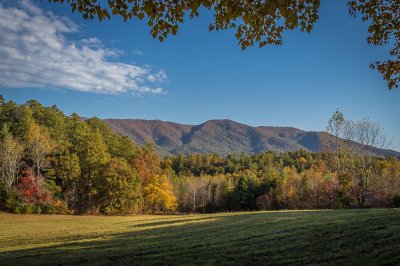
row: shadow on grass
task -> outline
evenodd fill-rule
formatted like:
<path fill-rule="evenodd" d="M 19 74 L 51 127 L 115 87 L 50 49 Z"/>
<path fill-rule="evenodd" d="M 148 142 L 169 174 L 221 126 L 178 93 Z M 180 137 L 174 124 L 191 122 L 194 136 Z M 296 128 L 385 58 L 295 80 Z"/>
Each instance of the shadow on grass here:
<path fill-rule="evenodd" d="M 125 228 L 127 232 L 107 234 L 101 238 L 91 238 L 43 247 L 22 249 L 14 251 L 0 252 L 0 265 L 50 265 L 65 264 L 127 265 L 211 264 L 250 264 L 254 265 L 301 264 L 395 264 L 400 262 L 400 211 L 359 211 L 349 210 L 339 211 L 246 213 L 210 215 L 179 216 L 167 220 L 129 226 Z"/>
<path fill-rule="evenodd" d="M 136 224 L 129 227 L 138 228 L 150 228 L 164 226 L 171 226 L 173 225 L 178 226 L 186 223 L 195 222 L 200 222 L 210 220 L 210 218 L 200 218 L 188 219 L 184 217 L 180 218 L 180 217 L 177 219 L 171 219 L 154 222 L 147 222 L 140 224 Z"/>

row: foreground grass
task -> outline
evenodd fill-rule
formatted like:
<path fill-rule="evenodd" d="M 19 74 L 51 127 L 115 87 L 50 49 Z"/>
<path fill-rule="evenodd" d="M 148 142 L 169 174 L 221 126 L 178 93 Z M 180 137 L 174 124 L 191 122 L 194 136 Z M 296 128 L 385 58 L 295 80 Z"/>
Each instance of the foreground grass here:
<path fill-rule="evenodd" d="M 189 215 L 170 215 L 154 216 L 148 215 L 111 217 L 79 216 L 17 215 L 0 213 L 0 265 L 21 265 L 94 264 L 98 265 L 139 264 L 243 264 L 247 265 L 256 264 L 336 264 L 359 265 L 400 264 L 400 209 L 391 209 L 365 210 L 299 211 Z"/>

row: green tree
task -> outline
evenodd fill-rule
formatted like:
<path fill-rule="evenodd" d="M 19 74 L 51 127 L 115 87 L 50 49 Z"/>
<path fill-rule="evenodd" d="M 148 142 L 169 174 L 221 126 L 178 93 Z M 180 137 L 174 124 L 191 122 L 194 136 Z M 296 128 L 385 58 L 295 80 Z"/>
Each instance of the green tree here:
<path fill-rule="evenodd" d="M 238 180 L 232 194 L 232 209 L 235 210 L 256 210 L 255 201 L 256 196 L 255 192 L 257 184 L 256 183 L 251 177 L 247 176 L 241 176 Z"/>
<path fill-rule="evenodd" d="M 80 205 L 80 212 L 87 213 L 93 213 L 98 212 L 98 203 L 96 200 L 98 189 L 96 186 L 100 177 L 100 169 L 107 164 L 110 159 L 110 155 L 107 151 L 108 148 L 101 135 L 98 131 L 92 131 L 86 123 L 81 121 L 79 117 L 74 116 L 72 124 L 72 153 L 74 153 L 78 156 L 80 165 L 81 176 L 78 188 L 78 192 Z"/>
<path fill-rule="evenodd" d="M 102 136 L 104 140 L 107 145 L 110 155 L 118 157 L 122 157 L 129 161 L 132 157 L 134 155 L 135 149 L 133 142 L 127 136 L 123 136 L 119 135 L 112 131 L 111 127 L 107 125 L 107 123 L 95 117 L 87 120 L 86 121 L 93 130 L 97 130 Z"/>
<path fill-rule="evenodd" d="M 62 196 L 65 201 L 70 208 L 77 209 L 79 205 L 79 186 L 80 182 L 81 172 L 79 157 L 75 154 L 66 153 L 57 157 L 53 159 L 53 166 L 55 171 L 56 179 L 61 181 L 62 192 Z"/>
<path fill-rule="evenodd" d="M 42 127 L 46 129 L 53 141 L 58 153 L 63 153 L 67 148 L 69 144 L 66 137 L 66 117 L 61 110 L 60 110 L 54 105 L 50 107 L 45 107 L 35 100 L 29 100 L 22 106 L 29 108 L 36 123 Z"/>
<path fill-rule="evenodd" d="M 7 102 L 1 105 L 0 120 L 0 125 L 6 125 L 13 136 L 18 139 L 24 140 L 26 136 L 26 133 L 29 129 L 31 125 L 34 121 L 31 109 L 25 106 L 20 106 L 16 103 L 12 101 Z"/>
<path fill-rule="evenodd" d="M 98 184 L 99 190 L 99 197 L 101 204 L 101 209 L 103 213 L 110 214 L 126 214 L 139 212 L 142 204 L 142 197 L 140 189 L 140 182 L 134 172 L 124 158 L 112 158 L 101 173 L 101 179 Z"/>

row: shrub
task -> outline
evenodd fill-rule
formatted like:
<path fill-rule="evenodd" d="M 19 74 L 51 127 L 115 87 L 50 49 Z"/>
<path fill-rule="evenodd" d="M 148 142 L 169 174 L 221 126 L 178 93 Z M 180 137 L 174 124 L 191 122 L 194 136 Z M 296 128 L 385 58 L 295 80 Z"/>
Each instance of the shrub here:
<path fill-rule="evenodd" d="M 21 214 L 22 213 L 27 214 L 31 214 L 33 212 L 33 208 L 32 205 L 27 204 L 23 206 Z"/>
<path fill-rule="evenodd" d="M 33 213 L 40 214 L 42 213 L 42 207 L 39 205 L 34 205 L 32 209 L 33 209 Z"/>
<path fill-rule="evenodd" d="M 0 182 L 0 210 L 4 210 L 6 209 L 5 206 L 5 202 L 7 197 L 7 193 L 5 184 L 2 182 Z"/>
<path fill-rule="evenodd" d="M 68 214 L 70 213 L 66 203 L 64 201 L 60 200 L 55 200 L 54 202 L 46 204 L 36 206 L 36 211 L 39 211 L 44 214 Z M 39 207 L 40 209 L 40 210 L 38 209 Z"/>
<path fill-rule="evenodd" d="M 54 203 L 55 208 L 56 212 L 56 214 L 70 214 L 70 212 L 68 208 L 68 206 L 66 202 L 61 200 L 56 200 Z"/>
<path fill-rule="evenodd" d="M 44 178 L 41 176 L 37 176 L 32 173 L 32 170 L 27 170 L 25 175 L 19 179 L 20 183 L 18 185 L 18 190 L 21 197 L 26 203 L 34 205 L 42 205 L 47 204 L 52 202 L 52 198 L 50 194 L 46 190 L 44 186 Z"/>
<path fill-rule="evenodd" d="M 43 205 L 42 208 L 42 212 L 45 214 L 57 214 L 56 208 L 54 204 L 45 204 L 47 205 Z"/>
<path fill-rule="evenodd" d="M 23 213 L 24 209 L 24 205 L 17 190 L 15 189 L 11 189 L 8 193 L 5 202 L 5 209 L 10 212 L 20 214 L 18 213 Z"/>
<path fill-rule="evenodd" d="M 400 208 L 400 195 L 398 195 L 393 198 L 393 203 L 396 208 Z"/>

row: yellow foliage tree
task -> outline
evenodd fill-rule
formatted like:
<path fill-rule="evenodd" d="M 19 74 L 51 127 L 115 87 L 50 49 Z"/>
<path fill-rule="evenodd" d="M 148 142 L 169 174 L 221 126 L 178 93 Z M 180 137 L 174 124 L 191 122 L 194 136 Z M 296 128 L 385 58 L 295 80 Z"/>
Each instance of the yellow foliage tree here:
<path fill-rule="evenodd" d="M 55 146 L 48 132 L 37 124 L 33 123 L 30 127 L 27 133 L 27 146 L 35 167 L 37 175 L 41 175 L 41 171 L 44 167 L 48 165 L 48 161 L 47 156 L 54 150 Z"/>
<path fill-rule="evenodd" d="M 297 171 L 294 167 L 284 167 L 282 171 L 282 178 L 278 182 L 276 190 L 276 196 L 279 203 L 287 208 L 296 209 L 299 207 L 300 200 L 302 196 L 303 192 L 302 181 L 302 177 Z"/>
<path fill-rule="evenodd" d="M 177 207 L 177 200 L 173 192 L 173 187 L 169 180 L 167 176 L 163 174 L 156 174 L 147 180 L 146 184 L 143 185 L 143 193 L 145 205 L 145 210 L 153 213 L 161 211 L 175 211 Z"/>

